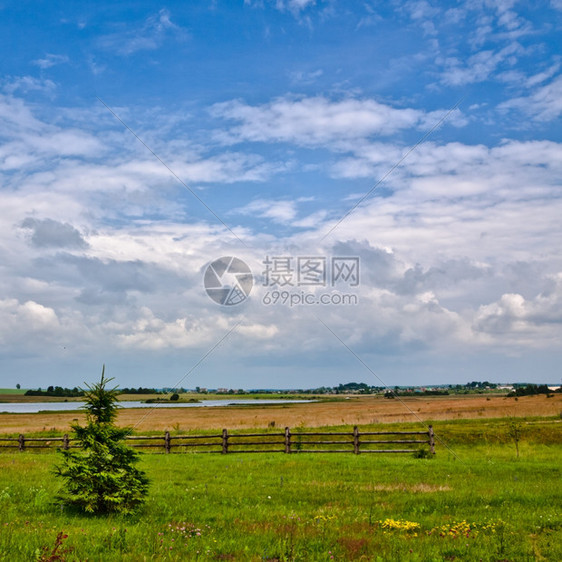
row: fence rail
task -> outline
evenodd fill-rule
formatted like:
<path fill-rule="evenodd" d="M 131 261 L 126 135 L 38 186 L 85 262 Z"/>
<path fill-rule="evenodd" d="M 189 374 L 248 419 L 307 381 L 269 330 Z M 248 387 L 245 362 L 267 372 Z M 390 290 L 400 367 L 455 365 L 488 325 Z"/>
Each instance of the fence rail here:
<path fill-rule="evenodd" d="M 292 432 L 288 426 L 283 432 L 253 433 L 231 432 L 224 428 L 220 434 L 200 435 L 172 435 L 167 430 L 163 435 L 141 436 L 136 435 L 124 437 L 133 448 L 162 449 L 164 453 L 181 452 L 234 454 L 243 453 L 268 453 L 279 452 L 287 454 L 304 453 L 414 453 L 420 450 L 421 446 L 428 446 L 431 454 L 435 454 L 435 438 L 431 424 L 426 431 L 391 431 L 361 432 L 356 425 L 352 432 L 334 432 L 302 431 Z M 29 449 L 59 448 L 65 450 L 80 447 L 67 433 L 61 437 L 29 437 L 21 433 L 18 437 L 0 438 L 0 449 L 15 448 L 22 452 Z M 395 445 L 404 445 L 406 448 L 391 448 Z M 368 439 L 376 435 L 378 439 Z"/>

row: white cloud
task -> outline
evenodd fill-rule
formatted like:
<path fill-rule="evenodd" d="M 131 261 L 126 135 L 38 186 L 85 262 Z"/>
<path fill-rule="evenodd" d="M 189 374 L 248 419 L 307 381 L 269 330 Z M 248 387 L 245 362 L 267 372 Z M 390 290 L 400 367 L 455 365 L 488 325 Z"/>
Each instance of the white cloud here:
<path fill-rule="evenodd" d="M 282 12 L 290 12 L 295 18 L 299 19 L 303 12 L 323 2 L 315 0 L 268 0 L 269 4 L 273 5 L 274 8 Z M 264 0 L 244 0 L 244 4 L 257 7 L 264 7 Z"/>
<path fill-rule="evenodd" d="M 242 325 L 237 328 L 237 332 L 251 339 L 256 340 L 267 340 L 275 337 L 279 332 L 277 325 L 252 324 L 247 325 Z"/>
<path fill-rule="evenodd" d="M 313 228 L 317 230 L 326 218 L 328 216 L 328 212 L 324 210 L 321 210 L 310 214 L 298 220 L 294 220 L 292 223 L 292 227 L 305 228 Z"/>
<path fill-rule="evenodd" d="M 547 80 L 556 74 L 560 68 L 560 62 L 552 65 L 544 71 L 533 75 L 529 77 L 526 81 L 526 87 L 533 87 Z"/>
<path fill-rule="evenodd" d="M 52 308 L 44 306 L 31 300 L 21 303 L 16 299 L 0 299 L 0 345 L 8 347 L 11 345 L 19 345 L 22 340 L 28 340 L 31 334 L 38 339 L 37 344 L 41 345 L 51 340 L 54 333 L 58 332 L 60 325 L 56 312 Z"/>
<path fill-rule="evenodd" d="M 103 49 L 113 51 L 120 55 L 128 56 L 140 51 L 151 50 L 158 49 L 167 38 L 172 37 L 183 41 L 187 36 L 186 32 L 182 28 L 171 21 L 170 13 L 167 9 L 163 8 L 158 13 L 147 17 L 143 24 L 135 29 L 127 29 L 119 33 L 114 33 L 100 37 L 98 41 L 98 46 Z"/>
<path fill-rule="evenodd" d="M 241 207 L 233 209 L 229 214 L 236 215 L 254 216 L 264 219 L 269 219 L 273 222 L 279 224 L 288 225 L 298 228 L 318 228 L 321 222 L 324 220 L 328 213 L 324 210 L 319 211 L 303 216 L 300 208 L 302 204 L 314 201 L 314 197 L 300 197 L 293 200 L 283 200 L 257 199 Z"/>
<path fill-rule="evenodd" d="M 554 80 L 537 89 L 531 94 L 527 96 L 515 98 L 502 103 L 497 108 L 501 110 L 505 110 L 516 109 L 538 121 L 549 121 L 556 120 L 562 113 L 562 76 L 557 76 Z"/>
<path fill-rule="evenodd" d="M 550 344 L 559 335 L 559 292 L 553 280 L 562 271 L 559 182 L 562 172 L 562 145 L 550 141 L 504 142 L 497 146 L 427 143 L 417 148 L 387 182 L 388 192 L 364 203 L 325 240 L 319 239 L 348 207 L 344 204 L 324 207 L 324 192 L 316 192 L 316 199 L 237 192 L 235 218 L 247 226 L 240 232 L 250 247 L 244 248 L 219 225 L 196 219 L 168 188 L 176 182 L 159 162 L 134 149 L 124 151 L 124 136 L 105 124 L 94 134 L 79 131 L 88 118 L 66 116 L 67 124 L 55 127 L 36 118 L 27 105 L 8 97 L 0 108 L 9 157 L 32 155 L 17 171 L 3 174 L 0 201 L 5 219 L 0 225 L 0 257 L 5 273 L 0 278 L 4 327 L 0 334 L 6 348 L 29 352 L 63 342 L 78 348 L 125 350 L 129 353 L 208 349 L 241 318 L 232 355 L 244 358 L 259 352 L 283 353 L 286 349 L 324 353 L 332 350 L 310 310 L 288 310 L 260 304 L 265 288 L 256 286 L 245 308 L 224 312 L 206 297 L 202 285 L 202 271 L 211 259 L 224 255 L 240 255 L 259 277 L 262 258 L 279 249 L 279 255 L 360 255 L 363 274 L 358 307 L 324 307 L 316 311 L 334 322 L 345 341 L 366 352 L 397 353 L 405 349 L 427 349 L 436 354 L 462 349 L 468 353 L 495 346 L 533 349 Z M 370 142 L 368 136 L 381 128 L 373 115 L 401 110 L 392 126 L 397 130 L 409 121 L 423 127 L 433 113 L 393 108 L 365 100 L 330 102 L 323 97 L 284 101 L 290 106 L 308 101 L 320 113 L 304 123 L 276 121 L 272 105 L 241 107 L 251 115 L 240 126 L 254 123 L 254 109 L 276 126 L 258 131 L 261 139 L 298 144 L 319 143 L 322 136 L 331 142 L 334 166 L 318 164 L 317 170 L 349 178 L 373 178 L 389 169 L 409 148 L 392 143 Z M 161 151 L 169 165 L 186 181 L 201 183 L 267 180 L 287 168 L 274 162 L 275 157 L 216 150 L 208 157 L 204 148 L 178 143 Z M 279 237 L 252 228 L 255 216 L 267 219 L 290 233 Z M 373 119 L 360 134 L 344 138 L 346 118 L 359 123 L 359 114 Z M 327 114 L 336 118 L 319 136 L 312 132 Z M 34 318 L 37 337 L 30 342 L 25 326 Z M 159 136 L 147 126 L 146 135 Z"/>
<path fill-rule="evenodd" d="M 392 196 L 377 197 L 377 191 L 337 228 L 332 236 L 341 239 L 360 239 L 364 236 L 374 244 L 392 248 L 408 262 L 432 263 L 434 256 L 453 258 L 462 255 L 484 263 L 492 256 L 509 256 L 508 259 L 526 261 L 537 255 L 552 260 L 552 268 L 559 267 L 555 249 L 562 241 L 562 232 L 558 225 L 562 210 L 562 201 L 559 196 L 559 178 L 562 171 L 562 144 L 547 141 L 519 142 L 513 141 L 491 148 L 482 145 L 470 146 L 454 143 L 441 146 L 430 143 L 420 146 L 386 181 L 383 187 L 392 190 Z M 391 160 L 384 166 L 371 161 L 367 150 L 356 166 L 349 160 L 344 172 L 349 175 L 355 172 L 367 177 L 377 177 L 376 171 L 389 169 L 396 160 Z M 341 217 L 353 204 L 349 204 L 337 214 Z M 335 225 L 335 218 L 325 225 L 326 230 Z"/>
<path fill-rule="evenodd" d="M 5 138 L 5 144 L 0 147 L 0 168 L 9 169 L 17 168 L 24 162 L 34 162 L 54 156 L 94 156 L 99 155 L 105 151 L 104 145 L 92 134 L 70 127 L 65 128 L 47 124 L 36 118 L 25 103 L 20 99 L 9 96 L 0 96 L 0 134 Z"/>
<path fill-rule="evenodd" d="M 429 113 L 410 108 L 400 109 L 369 99 L 358 99 L 350 98 L 339 101 L 332 101 L 324 97 L 302 98 L 292 98 L 284 97 L 260 106 L 251 106 L 239 101 L 234 101 L 216 104 L 212 108 L 212 115 L 236 123 L 227 132 L 217 133 L 217 138 L 226 143 L 247 141 L 258 142 L 282 142 L 313 146 L 331 142 L 375 136 L 386 136 L 402 130 L 417 127 L 425 127 L 430 120 L 434 122 L 437 115 L 442 116 L 446 111 Z"/>
<path fill-rule="evenodd" d="M 425 35 L 433 36 L 437 34 L 437 29 L 433 20 L 439 15 L 440 11 L 436 8 L 432 6 L 425 0 L 411 0 L 403 4 L 402 9 L 407 12 L 412 20 L 423 29 Z"/>
<path fill-rule="evenodd" d="M 501 64 L 505 63 L 508 66 L 515 64 L 517 56 L 523 52 L 523 48 L 517 42 L 513 42 L 498 51 L 488 50 L 483 50 L 469 57 L 465 62 L 455 57 L 451 57 L 443 59 L 438 59 L 438 63 L 442 64 L 445 68 L 441 77 L 441 81 L 447 85 L 457 86 L 481 82 L 489 79 Z"/>
<path fill-rule="evenodd" d="M 503 294 L 498 301 L 480 306 L 474 317 L 474 328 L 490 336 L 495 344 L 544 348 L 558 341 L 562 334 L 562 272 L 553 277 L 553 287 L 546 292 L 527 299 L 520 294 L 509 293 Z"/>
<path fill-rule="evenodd" d="M 13 94 L 17 92 L 21 94 L 25 94 L 34 91 L 42 93 L 49 96 L 53 94 L 56 89 L 56 85 L 53 81 L 46 79 L 40 79 L 30 76 L 24 76 L 20 77 L 16 77 L 6 80 L 3 86 L 3 90 L 8 94 Z"/>
<path fill-rule="evenodd" d="M 214 333 L 224 327 L 211 322 L 193 318 L 181 317 L 168 322 L 158 317 L 147 307 L 142 307 L 139 317 L 134 323 L 127 322 L 115 327 L 118 334 L 118 343 L 125 348 L 152 350 L 179 348 L 184 349 L 204 345 L 213 341 Z"/>
<path fill-rule="evenodd" d="M 297 216 L 297 207 L 295 201 L 279 200 L 256 200 L 244 206 L 234 209 L 232 213 L 253 216 L 270 219 L 278 223 L 285 224 L 290 222 Z"/>
<path fill-rule="evenodd" d="M 303 85 L 309 85 L 314 83 L 323 75 L 323 71 L 320 69 L 312 71 L 294 71 L 289 73 L 289 77 L 294 84 Z"/>
<path fill-rule="evenodd" d="M 60 55 L 48 53 L 44 58 L 35 60 L 33 62 L 34 65 L 38 66 L 43 70 L 59 64 L 64 64 L 69 62 L 68 56 L 64 55 Z"/>
<path fill-rule="evenodd" d="M 287 9 L 294 13 L 297 13 L 303 10 L 316 4 L 316 0 L 276 0 L 276 4 L 277 8 L 282 10 Z"/>
<path fill-rule="evenodd" d="M 219 156 L 202 159 L 191 162 L 174 162 L 170 167 L 181 177 L 189 182 L 200 183 L 231 183 L 244 181 L 259 182 L 267 180 L 271 175 L 285 169 L 285 165 L 281 163 L 267 162 L 261 157 L 256 155 L 240 153 L 226 153 Z"/>

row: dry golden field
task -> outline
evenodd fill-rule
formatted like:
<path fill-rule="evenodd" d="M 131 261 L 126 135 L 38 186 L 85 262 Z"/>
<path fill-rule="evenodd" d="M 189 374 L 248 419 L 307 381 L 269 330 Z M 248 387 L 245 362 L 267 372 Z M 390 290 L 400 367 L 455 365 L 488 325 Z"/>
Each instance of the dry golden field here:
<path fill-rule="evenodd" d="M 521 397 L 517 399 L 491 395 L 474 395 L 388 399 L 378 396 L 351 397 L 343 401 L 276 405 L 253 404 L 249 406 L 235 407 L 162 408 L 124 409 L 119 413 L 118 424 L 124 426 L 133 426 L 137 432 L 152 430 L 189 430 L 219 429 L 225 427 L 230 429 L 263 428 L 274 422 L 276 427 L 295 426 L 317 427 L 331 425 L 381 423 L 457 419 L 538 416 L 559 415 L 562 411 L 562 394 L 556 394 L 549 399 L 544 395 Z M 75 412 L 61 413 L 46 413 L 32 414 L 0 414 L 0 433 L 26 433 L 47 430 L 67 431 L 74 420 L 82 422 L 84 416 Z"/>

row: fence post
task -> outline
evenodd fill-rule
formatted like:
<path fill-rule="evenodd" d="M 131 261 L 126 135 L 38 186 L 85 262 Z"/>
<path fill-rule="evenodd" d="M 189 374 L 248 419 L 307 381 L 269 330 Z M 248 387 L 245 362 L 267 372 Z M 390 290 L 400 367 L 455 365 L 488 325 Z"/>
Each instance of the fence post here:
<path fill-rule="evenodd" d="M 358 426 L 354 426 L 353 435 L 354 454 L 359 454 L 359 444 L 360 446 L 359 437 L 359 433 Z"/>
<path fill-rule="evenodd" d="M 435 448 L 434 433 L 432 425 L 429 425 L 428 430 L 429 442 L 430 450 L 431 454 L 435 454 Z"/>
<path fill-rule="evenodd" d="M 18 438 L 19 450 L 20 451 L 24 451 L 25 447 L 25 441 L 24 434 L 20 434 Z"/>
<path fill-rule="evenodd" d="M 69 448 L 69 439 L 68 434 L 64 434 L 63 439 L 63 450 L 68 450 Z"/>
<path fill-rule="evenodd" d="M 285 451 L 286 455 L 291 453 L 291 433 L 289 427 L 285 427 Z"/>
<path fill-rule="evenodd" d="M 165 434 L 164 439 L 165 453 L 168 454 L 170 453 L 171 445 L 170 435 L 169 431 L 166 431 Z"/>
<path fill-rule="evenodd" d="M 223 429 L 222 432 L 222 454 L 227 454 L 228 452 L 228 433 L 227 429 Z"/>

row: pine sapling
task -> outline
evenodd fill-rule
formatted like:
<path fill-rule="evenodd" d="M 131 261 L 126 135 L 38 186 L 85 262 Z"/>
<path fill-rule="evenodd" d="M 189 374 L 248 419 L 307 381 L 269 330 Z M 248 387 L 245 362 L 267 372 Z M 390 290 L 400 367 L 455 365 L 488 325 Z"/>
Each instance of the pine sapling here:
<path fill-rule="evenodd" d="M 81 450 L 76 452 L 69 450 L 59 451 L 63 456 L 62 463 L 55 467 L 55 475 L 65 480 L 58 499 L 67 505 L 74 506 L 88 513 L 101 514 L 114 512 L 128 514 L 138 509 L 145 500 L 148 489 L 148 478 L 134 465 L 138 460 L 138 453 L 125 445 L 124 438 L 131 431 L 127 428 L 118 428 L 114 424 L 118 409 L 117 388 L 109 389 L 105 387 L 112 379 L 106 379 L 104 364 L 100 381 L 92 386 L 88 385 L 85 392 L 87 425 L 72 424 L 72 428 Z"/>

